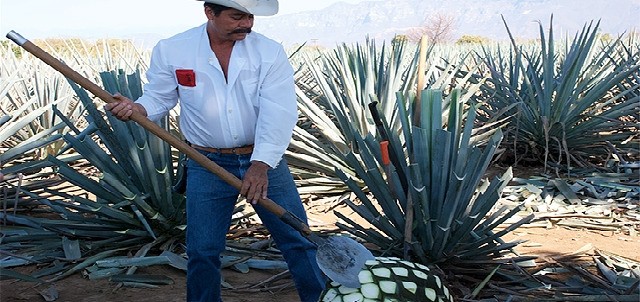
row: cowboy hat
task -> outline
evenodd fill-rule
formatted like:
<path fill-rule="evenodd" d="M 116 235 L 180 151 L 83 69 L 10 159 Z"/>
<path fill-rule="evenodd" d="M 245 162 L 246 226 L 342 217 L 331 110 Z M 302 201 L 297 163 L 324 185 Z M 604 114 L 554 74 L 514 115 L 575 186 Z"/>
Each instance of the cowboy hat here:
<path fill-rule="evenodd" d="M 270 16 L 275 15 L 278 11 L 279 6 L 277 0 L 198 0 L 208 3 L 216 4 L 232 8 L 251 14 L 259 16 Z"/>

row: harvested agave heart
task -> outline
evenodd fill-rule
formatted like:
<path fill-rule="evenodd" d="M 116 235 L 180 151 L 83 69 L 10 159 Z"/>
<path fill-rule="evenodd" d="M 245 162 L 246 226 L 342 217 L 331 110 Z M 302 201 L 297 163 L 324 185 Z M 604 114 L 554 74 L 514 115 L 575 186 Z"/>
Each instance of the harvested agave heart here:
<path fill-rule="evenodd" d="M 447 287 L 443 285 L 439 277 L 434 274 L 424 265 L 403 260 L 393 257 L 376 257 L 376 259 L 367 261 L 358 276 L 361 288 L 350 288 L 335 282 L 331 282 L 321 296 L 320 302 L 374 301 L 403 302 L 431 301 L 448 302 L 454 301 Z"/>

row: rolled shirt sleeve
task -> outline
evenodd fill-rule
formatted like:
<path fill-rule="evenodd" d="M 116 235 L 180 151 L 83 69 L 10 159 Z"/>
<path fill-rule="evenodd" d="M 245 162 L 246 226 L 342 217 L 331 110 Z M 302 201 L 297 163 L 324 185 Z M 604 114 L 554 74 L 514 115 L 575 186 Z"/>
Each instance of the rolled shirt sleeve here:
<path fill-rule="evenodd" d="M 297 101 L 295 93 L 295 85 L 293 75 L 293 69 L 283 48 L 280 48 L 280 50 L 276 55 L 274 62 L 267 71 L 267 73 L 261 85 L 259 93 L 259 113 L 256 127 L 255 148 L 251 159 L 261 161 L 275 168 L 280 161 L 290 143 L 292 133 L 298 118 L 297 105 Z"/>

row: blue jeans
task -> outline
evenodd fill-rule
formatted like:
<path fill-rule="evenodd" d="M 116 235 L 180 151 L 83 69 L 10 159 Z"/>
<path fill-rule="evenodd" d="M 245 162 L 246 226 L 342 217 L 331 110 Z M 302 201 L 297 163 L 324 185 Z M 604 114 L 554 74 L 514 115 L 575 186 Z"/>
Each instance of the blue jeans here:
<path fill-rule="evenodd" d="M 188 259 L 187 282 L 187 301 L 206 301 L 217 302 L 221 301 L 221 288 L 220 255 L 225 249 L 226 234 L 229 230 L 233 211 L 240 192 L 214 174 L 210 172 L 193 160 L 189 160 L 187 166 L 187 187 L 186 191 L 187 213 L 187 251 Z M 325 286 L 325 279 L 316 262 L 316 246 L 310 242 L 297 231 L 258 204 L 253 207 L 264 225 L 270 232 L 278 248 L 282 253 L 291 273 L 302 302 L 316 302 Z M 268 173 L 269 178 L 268 197 L 306 222 L 306 214 L 287 164 L 284 158 L 275 169 L 270 169 Z M 199 151 L 241 180 L 250 165 L 250 155 L 229 155 Z"/>

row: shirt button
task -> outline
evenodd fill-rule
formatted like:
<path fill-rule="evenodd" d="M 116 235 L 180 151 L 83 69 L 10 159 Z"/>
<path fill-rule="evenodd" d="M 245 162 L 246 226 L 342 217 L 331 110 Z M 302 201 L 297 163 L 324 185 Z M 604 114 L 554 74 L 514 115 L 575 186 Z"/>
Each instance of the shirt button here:
<path fill-rule="evenodd" d="M 230 114 L 233 110 L 232 109 L 228 109 L 228 111 Z"/>

